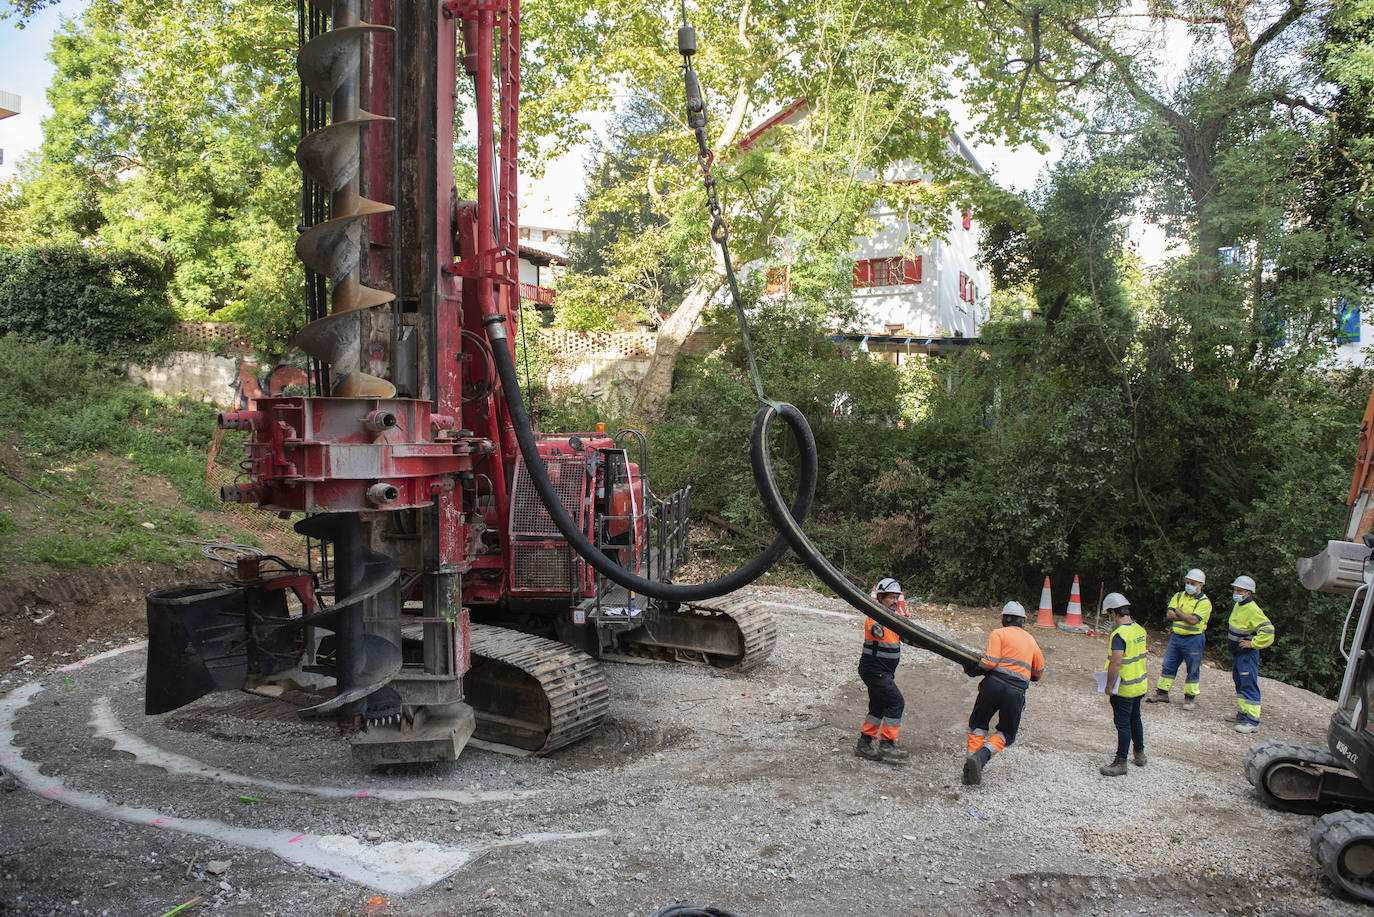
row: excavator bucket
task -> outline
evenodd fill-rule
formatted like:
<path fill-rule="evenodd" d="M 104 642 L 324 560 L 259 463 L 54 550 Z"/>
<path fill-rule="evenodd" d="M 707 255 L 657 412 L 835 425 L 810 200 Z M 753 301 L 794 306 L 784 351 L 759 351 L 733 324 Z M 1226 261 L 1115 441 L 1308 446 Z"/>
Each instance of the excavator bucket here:
<path fill-rule="evenodd" d="M 1365 543 L 1331 540 L 1323 552 L 1312 557 L 1298 559 L 1297 572 L 1304 587 L 1310 590 L 1333 594 L 1352 595 L 1359 586 L 1364 583 L 1364 565 L 1371 555 L 1371 546 Z"/>
<path fill-rule="evenodd" d="M 146 597 L 148 641 L 144 712 L 154 715 L 177 709 L 208 693 L 242 689 L 250 676 L 268 676 L 294 667 L 301 652 L 290 627 L 269 622 L 272 618 L 282 622 L 288 617 L 285 592 L 259 586 L 215 583 L 171 587 L 151 592 Z"/>

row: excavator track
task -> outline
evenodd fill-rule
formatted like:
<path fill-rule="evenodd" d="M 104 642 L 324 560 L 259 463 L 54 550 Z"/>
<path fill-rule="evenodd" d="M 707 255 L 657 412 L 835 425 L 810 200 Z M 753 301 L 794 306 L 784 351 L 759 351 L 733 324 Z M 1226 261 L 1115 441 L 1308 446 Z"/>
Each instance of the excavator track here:
<path fill-rule="evenodd" d="M 737 672 L 747 672 L 765 662 L 773 651 L 777 637 L 776 621 L 761 600 L 745 596 L 728 596 L 709 604 L 683 604 L 671 610 L 661 608 L 656 622 L 631 631 L 620 637 L 615 654 L 605 654 L 604 658 L 652 659 L 704 664 Z"/>
<path fill-rule="evenodd" d="M 609 710 L 609 689 L 601 664 L 586 653 L 556 641 L 490 625 L 470 625 L 471 668 L 463 678 L 467 701 L 476 711 L 475 739 L 496 750 L 522 755 L 545 754 L 586 736 L 596 729 Z"/>
<path fill-rule="evenodd" d="M 1358 779 L 1341 760 L 1324 748 L 1288 742 L 1270 740 L 1253 745 L 1245 760 L 1245 770 L 1247 778 L 1266 805 L 1276 809 L 1307 814 L 1316 814 L 1339 809 L 1368 809 L 1374 807 L 1374 801 Z"/>
<path fill-rule="evenodd" d="M 1344 810 L 1324 815 L 1308 830 L 1312 854 L 1335 885 L 1347 894 L 1366 903 L 1374 903 L 1374 814 Z"/>

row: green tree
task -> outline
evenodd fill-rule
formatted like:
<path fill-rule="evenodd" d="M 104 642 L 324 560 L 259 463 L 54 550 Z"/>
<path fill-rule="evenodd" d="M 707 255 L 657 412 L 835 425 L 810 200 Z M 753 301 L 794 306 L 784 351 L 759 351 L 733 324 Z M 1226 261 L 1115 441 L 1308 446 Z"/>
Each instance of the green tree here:
<path fill-rule="evenodd" d="M 917 223 L 938 226 L 948 208 L 977 194 L 977 184 L 949 155 L 951 73 L 969 59 L 1003 51 L 974 18 L 942 5 L 904 0 L 734 0 L 693 9 L 700 47 L 696 60 L 711 117 L 708 140 L 737 263 L 789 264 L 795 300 L 823 310 L 844 308 L 849 277 L 845 257 L 854 236 L 867 234 L 867 211 L 882 196 L 911 213 Z M 660 328 L 654 363 L 640 389 L 637 414 L 651 419 L 662 414 L 678 349 L 724 284 L 725 269 L 707 237 L 701 176 L 685 165 L 696 161 L 696 144 L 686 127 L 679 58 L 670 41 L 680 22 L 681 4 L 583 1 L 532 5 L 525 10 L 525 33 L 538 35 L 537 54 L 523 65 L 529 102 L 522 117 L 534 134 L 556 145 L 578 139 L 581 127 L 567 112 L 613 107 L 616 92 L 627 92 L 661 106 L 675 125 L 642 160 L 644 175 L 658 162 L 683 164 L 653 173 L 658 212 L 669 216 L 659 246 L 686 289 L 681 301 Z M 987 132 L 1022 139 L 1047 118 L 1046 93 L 1034 86 L 1026 92 L 1017 122 L 1005 118 L 1009 105 L 988 104 Z M 739 146 L 751 124 L 805 99 L 805 118 L 775 130 L 746 152 Z M 919 188 L 881 185 L 882 170 L 904 161 L 922 164 L 931 180 Z"/>
<path fill-rule="evenodd" d="M 22 170 L 15 210 L 29 230 L 27 242 L 83 242 L 136 251 L 166 261 L 171 267 L 169 295 L 182 319 L 249 319 L 259 343 L 280 351 L 299 320 L 299 270 L 291 254 L 300 181 L 294 162 L 296 83 L 281 76 L 291 72 L 296 40 L 293 10 L 274 3 L 149 4 L 97 0 L 55 36 L 50 57 L 58 68 L 47 97 L 55 112 L 44 123 L 44 145 Z"/>
<path fill-rule="evenodd" d="M 994 321 L 982 330 L 989 349 L 955 359 L 947 385 L 934 384 L 926 396 L 926 416 L 915 428 L 910 460 L 878 479 L 893 509 L 871 527 L 889 549 L 917 545 L 911 557 L 938 590 L 990 601 L 1011 593 L 1029 597 L 1047 573 L 1059 584 L 1080 573 L 1086 588 L 1123 591 L 1141 609 L 1160 608 L 1184 569 L 1199 565 L 1221 584 L 1243 571 L 1261 580 L 1265 607 L 1290 641 L 1272 655 L 1279 676 L 1322 692 L 1332 690 L 1339 672 L 1335 648 L 1340 602 L 1303 591 L 1292 568 L 1296 558 L 1314 553 L 1339 530 L 1360 411 L 1372 380 L 1367 374 L 1315 370 L 1333 333 L 1280 337 L 1261 317 L 1239 309 L 1253 280 L 1251 271 L 1219 272 L 1212 296 L 1198 295 L 1194 268 L 1185 258 L 1147 280 L 1123 250 L 1120 229 L 1138 183 L 1151 172 L 1136 137 L 1103 145 L 1089 158 L 1067 159 L 1041 188 L 1018 227 L 1004 227 L 993 261 L 1000 275 L 1032 286 L 1043 309 L 1063 303 L 1053 322 Z M 1296 315 L 1282 300 L 1310 287 L 1298 274 L 1296 250 L 1274 258 L 1252 303 Z M 1256 210 L 1277 191 L 1255 188 Z M 1259 142 L 1226 153 L 1251 157 Z M 1292 206 L 1291 196 L 1277 195 L 1275 207 Z M 1287 229 L 1279 240 L 1295 239 L 1301 230 Z"/>
<path fill-rule="evenodd" d="M 658 101 L 634 96 L 612 122 L 606 142 L 593 144 L 588 188 L 579 205 L 582 227 L 574 232 L 570 243 L 568 270 L 561 282 L 555 320 L 558 326 L 590 330 L 607 330 L 639 321 L 654 325 L 681 302 L 684 292 L 680 277 L 675 273 L 668 245 L 670 219 L 662 211 L 665 200 L 657 185 L 661 174 L 668 169 L 682 170 L 682 164 L 670 161 L 658 137 L 676 128 Z"/>
<path fill-rule="evenodd" d="M 1277 5 L 1256 0 L 1208 0 L 1186 3 L 1164 0 L 1150 3 L 1146 12 L 1122 0 L 1102 4 L 1067 0 L 1055 3 L 988 5 L 979 8 L 989 27 L 1019 38 L 1019 51 L 999 63 L 986 58 L 971 80 L 984 91 L 1004 83 L 1012 73 L 1019 87 L 1043 86 L 1070 102 L 1063 110 L 1066 122 L 1088 111 L 1089 124 L 1125 120 L 1136 126 L 1144 115 L 1151 138 L 1150 149 L 1163 168 L 1160 197 L 1192 244 L 1201 285 L 1211 285 L 1217 272 L 1217 251 L 1237 241 L 1225 220 L 1235 217 L 1226 198 L 1247 193 L 1247 179 L 1222 161 L 1235 139 L 1256 117 L 1272 122 L 1281 115 L 1303 116 L 1319 107 L 1308 95 L 1312 85 L 1293 50 L 1312 44 L 1325 3 L 1320 0 L 1288 0 Z M 1182 79 L 1176 78 L 1166 54 L 1191 62 Z"/>
<path fill-rule="evenodd" d="M 1327 120 L 1312 126 L 1309 143 L 1295 169 L 1298 204 L 1295 212 L 1300 226 L 1321 234 L 1317 258 L 1327 271 L 1343 280 L 1346 288 L 1335 292 L 1350 305 L 1357 305 L 1374 285 L 1374 72 L 1374 2 L 1337 2 L 1327 15 L 1325 36 L 1311 63 L 1319 78 L 1334 87 L 1334 95 L 1327 109 Z"/>

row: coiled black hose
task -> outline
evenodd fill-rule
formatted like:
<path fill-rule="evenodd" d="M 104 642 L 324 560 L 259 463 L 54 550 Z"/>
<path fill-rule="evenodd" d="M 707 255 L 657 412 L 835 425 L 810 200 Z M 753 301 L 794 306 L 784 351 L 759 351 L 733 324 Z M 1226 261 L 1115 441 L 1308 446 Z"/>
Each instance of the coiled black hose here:
<path fill-rule="evenodd" d="M 660 583 L 635 575 L 604 555 L 577 527 L 552 486 L 538 453 L 533 431 L 520 391 L 516 371 L 501 316 L 489 316 L 484 320 L 522 456 L 537 493 L 556 526 L 580 556 L 610 580 L 635 591 L 664 601 L 691 602 L 720 596 L 754 582 L 789 546 L 818 577 L 853 607 L 898 633 L 904 640 L 959 664 L 970 677 L 985 674 L 980 654 L 937 635 L 892 612 L 853 585 L 806 537 L 800 526 L 812 504 L 817 476 L 817 450 L 813 433 L 800 411 L 790 404 L 765 404 L 755 416 L 751 438 L 751 463 L 757 490 L 779 534 L 760 555 L 733 573 L 705 584 L 685 585 Z M 801 455 L 801 478 L 797 496 L 790 511 L 771 471 L 768 439 L 774 419 L 780 416 L 791 427 Z"/>
<path fill-rule="evenodd" d="M 484 319 L 502 387 L 504 399 L 512 419 L 523 460 L 542 503 L 556 526 L 580 557 L 610 580 L 635 592 L 669 602 L 696 602 L 727 594 L 752 583 L 765 573 L 787 549 L 789 543 L 780 535 L 774 538 L 765 550 L 739 569 L 714 581 L 700 584 L 677 584 L 657 582 L 632 573 L 605 555 L 576 525 L 550 482 L 543 462 L 539 456 L 532 426 L 522 398 L 513 357 L 510 350 L 503 317 L 490 315 Z M 806 437 L 802 444 L 799 488 L 788 517 L 804 520 L 812 505 L 817 477 L 817 458 L 814 439 L 806 427 Z"/>
<path fill-rule="evenodd" d="M 799 442 L 807 442 L 814 453 L 814 438 L 802 413 L 793 405 L 783 403 L 775 405 L 765 404 L 756 414 L 751 435 L 751 462 L 756 488 L 776 528 L 806 565 L 828 586 L 853 607 L 896 632 L 906 641 L 959 664 L 970 677 L 986 674 L 979 654 L 917 625 L 910 620 L 894 613 L 854 586 L 808 539 L 796 518 L 787 512 L 771 468 L 768 441 L 773 422 L 779 416 L 788 424 Z"/>

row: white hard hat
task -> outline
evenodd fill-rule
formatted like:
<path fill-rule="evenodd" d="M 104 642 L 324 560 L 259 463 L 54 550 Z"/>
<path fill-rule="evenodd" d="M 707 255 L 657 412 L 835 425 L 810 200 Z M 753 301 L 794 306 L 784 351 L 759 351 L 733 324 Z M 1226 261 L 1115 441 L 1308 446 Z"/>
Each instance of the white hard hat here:
<path fill-rule="evenodd" d="M 1254 579 L 1247 575 L 1240 575 L 1233 581 L 1232 586 L 1247 590 L 1253 593 L 1256 589 L 1256 583 Z"/>
<path fill-rule="evenodd" d="M 875 591 L 878 595 L 885 594 L 901 594 L 902 590 L 901 585 L 894 578 L 884 578 L 878 582 Z"/>
<path fill-rule="evenodd" d="M 1102 606 L 1103 610 L 1113 610 L 1124 607 L 1129 608 L 1130 603 L 1121 593 L 1114 592 L 1106 595 L 1103 600 Z"/>
<path fill-rule="evenodd" d="M 1185 580 L 1190 580 L 1195 581 L 1201 584 L 1205 584 L 1206 581 L 1204 572 L 1196 567 L 1188 571 L 1185 575 Z"/>
<path fill-rule="evenodd" d="M 1009 601 L 1003 607 L 1001 613 L 1004 616 L 1010 616 L 1026 618 L 1026 612 L 1023 606 L 1019 602 L 1013 601 Z"/>

